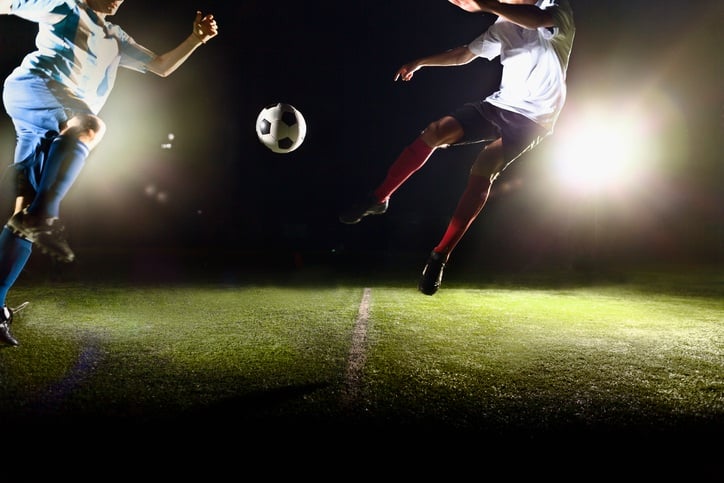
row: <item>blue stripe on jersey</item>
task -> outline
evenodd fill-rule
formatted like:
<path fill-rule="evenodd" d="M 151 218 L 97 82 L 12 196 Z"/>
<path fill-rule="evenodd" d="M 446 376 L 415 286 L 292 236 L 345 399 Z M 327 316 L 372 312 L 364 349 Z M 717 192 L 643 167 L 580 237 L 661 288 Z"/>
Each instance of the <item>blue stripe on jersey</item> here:
<path fill-rule="evenodd" d="M 71 94 L 85 101 L 94 113 L 98 113 L 105 103 L 114 83 L 119 65 L 145 73 L 147 64 L 155 57 L 154 53 L 138 44 L 118 26 L 103 20 L 82 1 L 72 0 L 16 0 L 12 7 L 12 14 L 37 23 L 39 28 L 36 40 L 37 50 L 27 55 L 20 66 L 15 71 L 14 75 L 39 74 L 54 80 L 68 89 Z"/>

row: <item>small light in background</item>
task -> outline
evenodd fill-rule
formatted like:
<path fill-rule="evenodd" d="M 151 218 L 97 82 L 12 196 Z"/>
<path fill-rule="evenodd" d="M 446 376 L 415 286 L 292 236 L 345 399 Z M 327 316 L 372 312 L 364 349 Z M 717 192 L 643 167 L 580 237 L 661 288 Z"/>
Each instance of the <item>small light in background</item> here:
<path fill-rule="evenodd" d="M 169 133 L 167 137 L 168 142 L 166 143 L 161 144 L 161 148 L 164 149 L 171 149 L 173 146 L 173 140 L 175 139 L 175 135 L 173 133 Z"/>

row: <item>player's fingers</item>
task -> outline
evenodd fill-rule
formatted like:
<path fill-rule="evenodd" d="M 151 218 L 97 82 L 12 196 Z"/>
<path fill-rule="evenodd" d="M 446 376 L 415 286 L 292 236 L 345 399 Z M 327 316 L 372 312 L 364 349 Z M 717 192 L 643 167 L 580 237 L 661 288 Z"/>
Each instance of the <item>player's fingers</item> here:
<path fill-rule="evenodd" d="M 208 15 L 204 17 L 203 16 L 202 22 L 207 25 L 214 28 L 217 26 L 216 22 L 213 16 L 214 15 Z"/>

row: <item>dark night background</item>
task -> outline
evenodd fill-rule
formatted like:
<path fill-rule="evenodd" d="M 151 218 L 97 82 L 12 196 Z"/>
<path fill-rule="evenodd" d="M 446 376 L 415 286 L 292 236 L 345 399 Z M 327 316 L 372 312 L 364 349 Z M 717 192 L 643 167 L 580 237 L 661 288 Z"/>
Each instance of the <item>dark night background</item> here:
<path fill-rule="evenodd" d="M 337 222 L 338 210 L 377 183 L 396 156 L 430 122 L 466 101 L 484 97 L 497 87 L 499 66 L 481 59 L 463 67 L 422 69 L 410 83 L 392 82 L 396 69 L 409 60 L 469 42 L 493 20 L 492 16 L 465 13 L 443 0 L 383 2 L 127 1 L 112 19 L 142 44 L 160 54 L 188 36 L 196 9 L 215 14 L 221 32 L 168 79 L 121 70 L 113 95 L 101 114 L 109 129 L 61 208 L 80 266 L 100 254 L 131 254 L 140 265 L 156 257 L 190 254 L 197 260 L 224 260 L 221 265 L 250 264 L 298 267 L 302 264 L 360 259 L 362 253 L 411 254 L 419 268 L 442 234 L 463 187 L 477 147 L 452 148 L 435 153 L 426 166 L 393 196 L 388 214 L 348 227 Z M 603 264 L 693 262 L 719 265 L 724 258 L 724 170 L 721 157 L 724 132 L 721 47 L 724 2 L 705 0 L 684 4 L 672 1 L 571 1 L 578 27 L 568 75 L 568 102 L 553 136 L 505 172 L 488 204 L 450 260 L 474 269 L 494 265 L 509 269 L 568 266 L 591 257 Z M 591 101 L 615 113 L 631 109 L 647 114 L 652 125 L 645 143 L 657 145 L 624 184 L 595 193 L 566 190 L 553 179 L 555 147 L 571 140 L 566 130 Z M 253 126 L 260 108 L 277 101 L 295 105 L 307 119 L 308 131 L 304 145 L 289 155 L 274 154 L 258 143 Z M 0 75 L 4 78 L 32 48 L 36 26 L 17 17 L 1 16 L 0 21 Z M 6 115 L 0 121 L 0 154 L 10 163 L 14 144 L 12 127 Z M 611 138 L 604 144 L 608 156 L 615 159 L 624 148 Z M 1 203 L 11 212 L 8 178 L 4 177 Z M 172 149 L 161 149 L 172 132 Z"/>

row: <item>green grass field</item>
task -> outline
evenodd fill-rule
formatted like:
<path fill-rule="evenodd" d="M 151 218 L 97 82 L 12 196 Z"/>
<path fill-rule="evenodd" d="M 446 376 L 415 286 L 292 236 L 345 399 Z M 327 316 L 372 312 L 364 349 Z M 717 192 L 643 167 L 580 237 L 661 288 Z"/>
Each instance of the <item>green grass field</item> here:
<path fill-rule="evenodd" d="M 364 436 L 381 442 L 410 441 L 443 447 L 458 441 L 497 442 L 503 447 L 540 447 L 563 442 L 569 447 L 605 441 L 617 448 L 637 444 L 691 447 L 722 435 L 724 424 L 724 279 L 718 269 L 705 272 L 630 272 L 611 280 L 568 280 L 558 274 L 500 278 L 477 282 L 449 280 L 434 298 L 418 294 L 414 280 L 387 279 L 379 274 L 349 279 L 318 271 L 282 274 L 254 282 L 145 283 L 41 280 L 18 283 L 9 303 L 31 302 L 17 317 L 12 329 L 21 346 L 0 348 L 0 429 L 45 441 L 80 433 L 85 441 L 106 441 L 132 434 L 138 445 L 148 441 L 195 445 L 192 438 L 240 438 L 246 441 L 303 441 L 313 435 L 335 444 Z"/>

